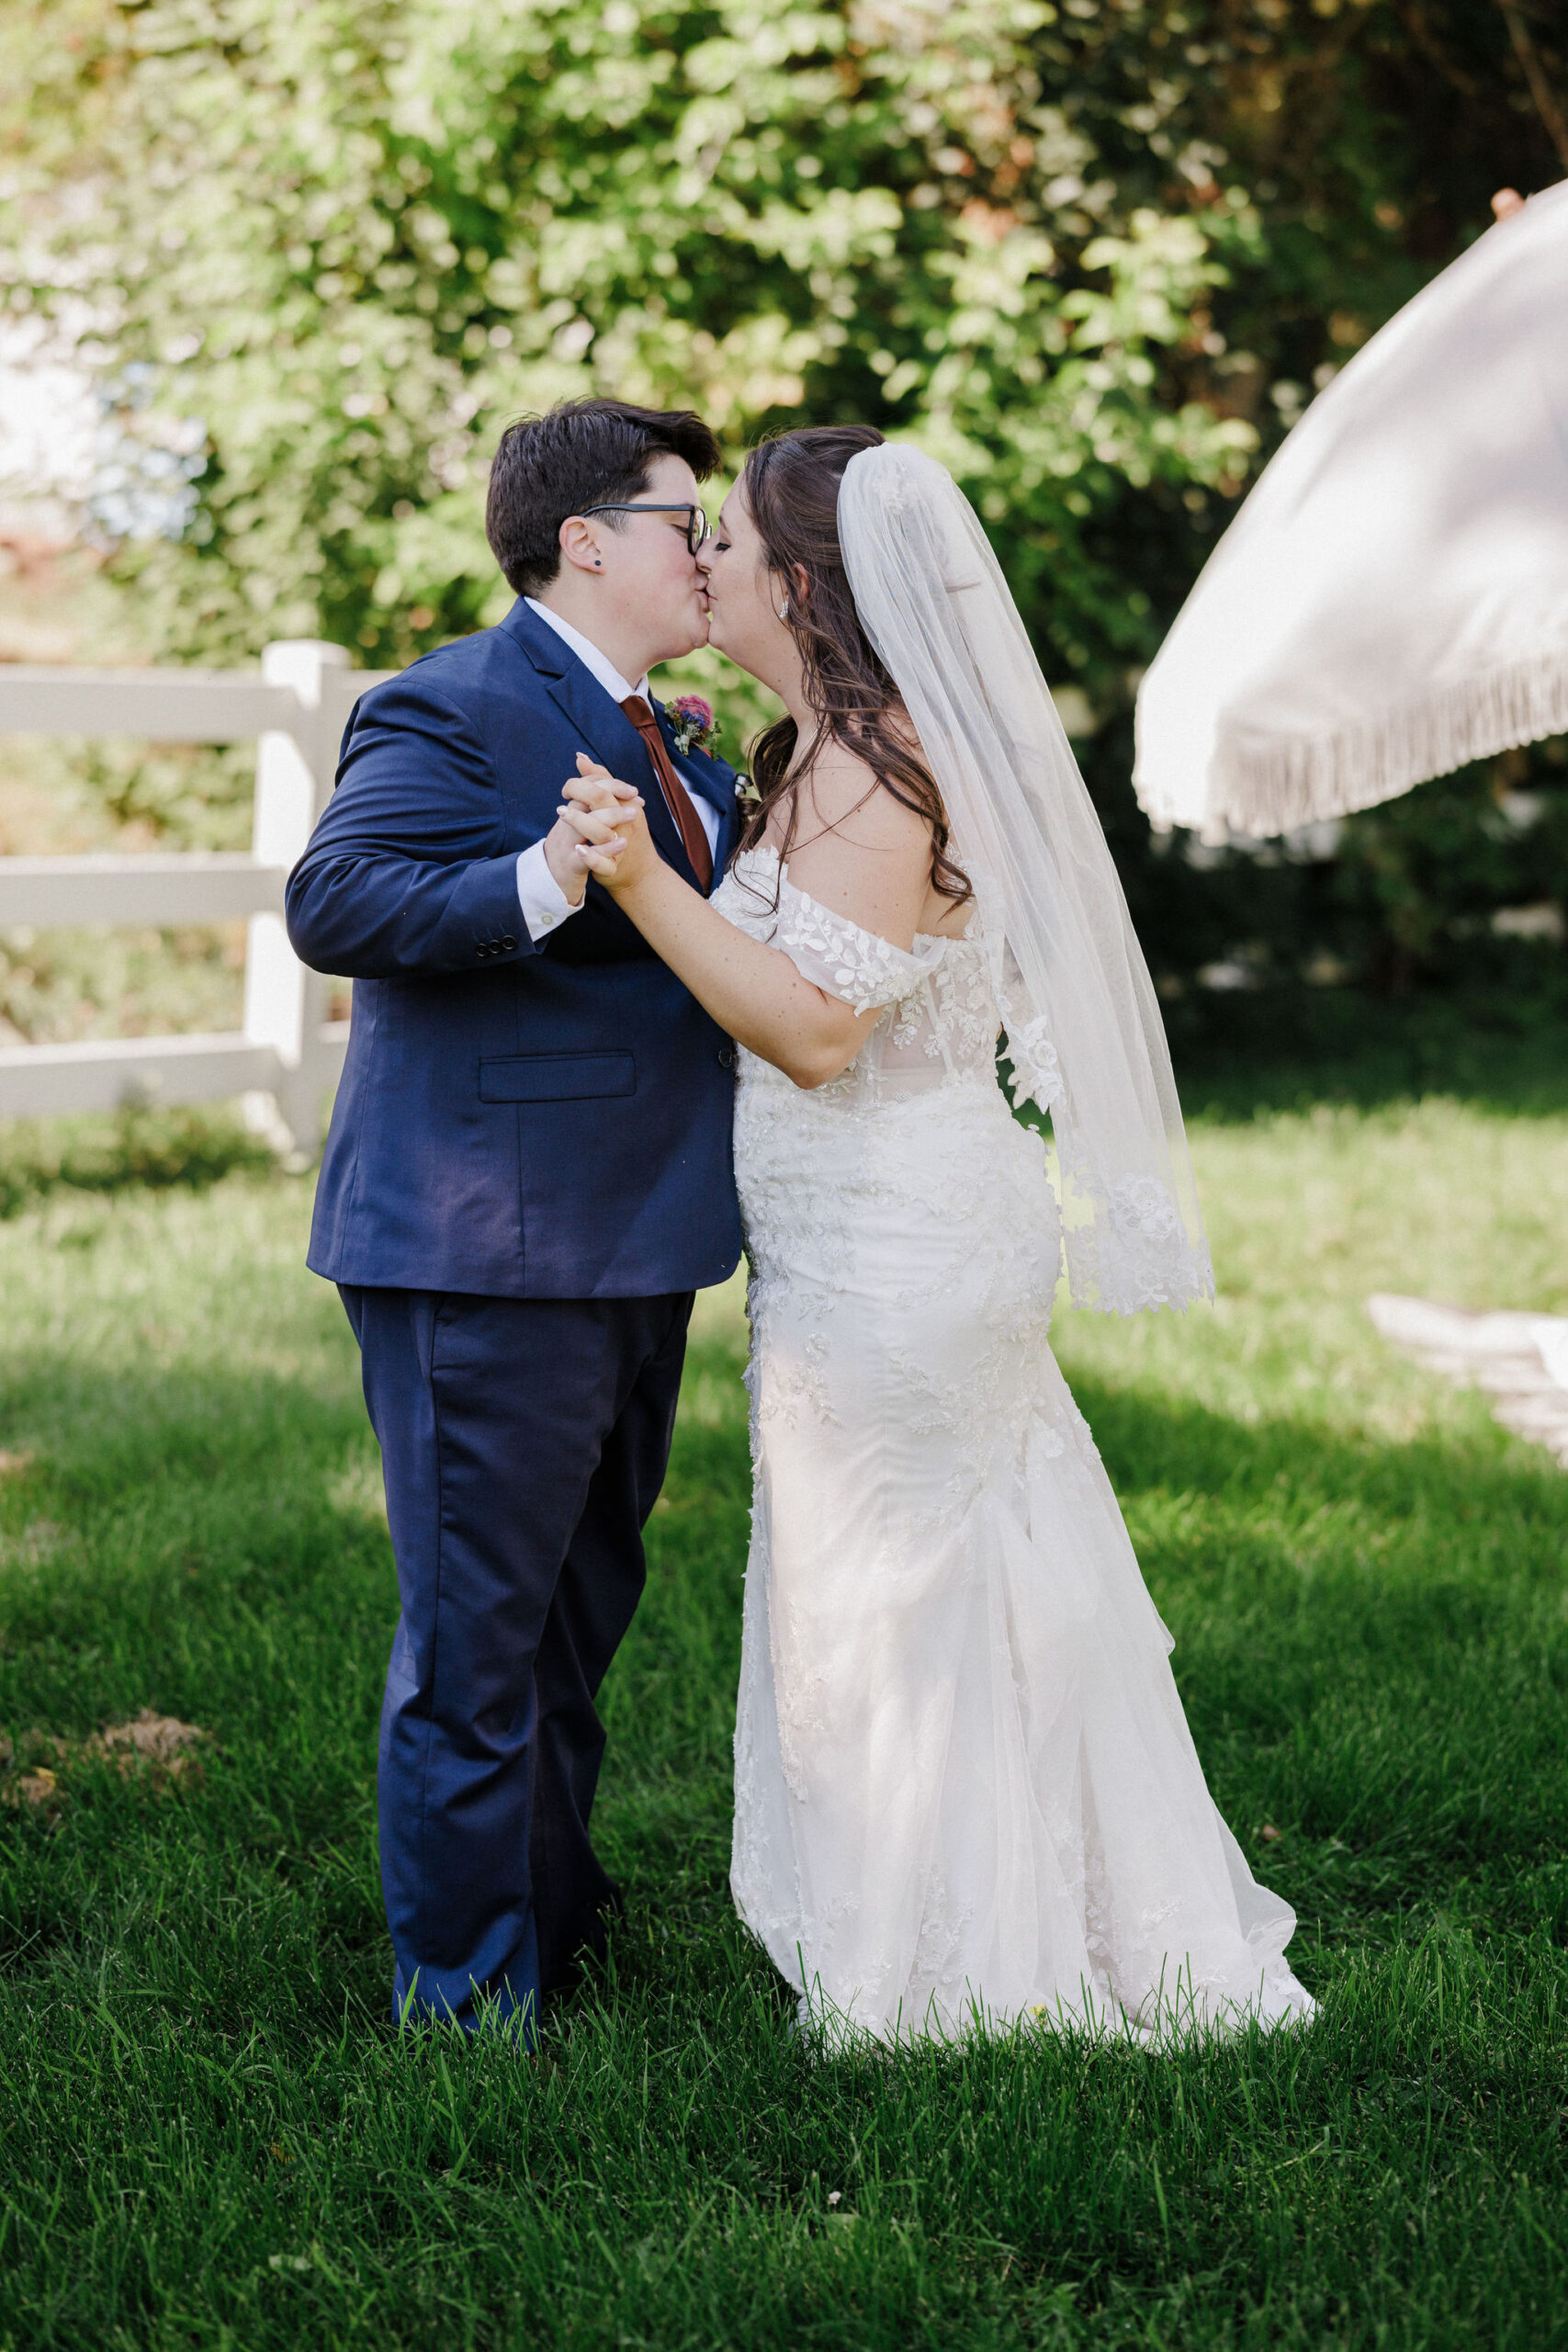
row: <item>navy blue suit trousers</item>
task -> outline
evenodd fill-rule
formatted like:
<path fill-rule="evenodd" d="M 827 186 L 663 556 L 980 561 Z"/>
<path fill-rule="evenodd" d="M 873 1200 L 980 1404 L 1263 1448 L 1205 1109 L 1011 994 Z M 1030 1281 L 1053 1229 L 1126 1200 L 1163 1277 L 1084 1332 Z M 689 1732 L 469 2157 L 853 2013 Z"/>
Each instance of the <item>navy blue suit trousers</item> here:
<path fill-rule="evenodd" d="M 378 1781 L 382 1883 L 395 1955 L 393 2013 L 475 2028 L 484 2013 L 531 2039 L 540 1995 L 569 1982 L 581 1953 L 603 1951 L 604 1916 L 619 1906 L 619 1892 L 592 1852 L 588 1826 L 605 1738 L 593 1701 L 646 1580 L 641 1532 L 665 1476 L 693 1294 L 571 1301 L 340 1285 L 361 1351 L 366 1399 L 382 1453 L 401 1605 L 381 1718 Z"/>

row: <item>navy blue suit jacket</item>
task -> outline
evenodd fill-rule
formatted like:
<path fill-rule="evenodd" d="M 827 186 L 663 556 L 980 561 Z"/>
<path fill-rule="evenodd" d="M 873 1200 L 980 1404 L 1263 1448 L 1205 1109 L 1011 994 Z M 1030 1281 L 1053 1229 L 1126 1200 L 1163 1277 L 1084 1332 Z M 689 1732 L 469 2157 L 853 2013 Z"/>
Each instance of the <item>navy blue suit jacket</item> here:
<path fill-rule="evenodd" d="M 717 1283 L 736 1268 L 741 1243 L 731 1156 L 734 1057 L 730 1042 L 594 881 L 584 907 L 536 945 L 521 916 L 516 855 L 546 834 L 581 750 L 641 789 L 659 853 L 695 882 L 639 735 L 567 645 L 520 600 L 499 627 L 441 648 L 360 699 L 345 731 L 335 792 L 287 888 L 288 935 L 304 963 L 355 981 L 350 1041 L 321 1172 L 308 1263 L 340 1283 L 546 1298 L 647 1296 Z M 715 874 L 722 876 L 737 831 L 733 771 L 706 754 L 679 755 L 660 711 L 666 740 L 683 780 L 721 815 Z"/>

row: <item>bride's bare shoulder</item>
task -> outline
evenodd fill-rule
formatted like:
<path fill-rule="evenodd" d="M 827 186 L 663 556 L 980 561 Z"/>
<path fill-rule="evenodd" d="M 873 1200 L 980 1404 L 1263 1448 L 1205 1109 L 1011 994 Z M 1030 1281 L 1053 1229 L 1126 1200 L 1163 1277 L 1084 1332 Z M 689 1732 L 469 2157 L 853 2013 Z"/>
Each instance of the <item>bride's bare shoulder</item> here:
<path fill-rule="evenodd" d="M 904 849 L 929 858 L 931 828 L 928 820 L 885 788 L 875 770 L 867 761 L 843 744 L 833 740 L 819 751 L 801 792 L 799 838 L 829 833 L 854 845 L 884 852 Z M 909 729 L 910 748 L 917 748 Z"/>
<path fill-rule="evenodd" d="M 907 950 L 910 947 L 929 886 L 932 836 L 929 820 L 886 789 L 869 763 L 837 742 L 823 749 L 800 793 L 796 842 L 789 854 L 789 878 L 819 903 Z"/>

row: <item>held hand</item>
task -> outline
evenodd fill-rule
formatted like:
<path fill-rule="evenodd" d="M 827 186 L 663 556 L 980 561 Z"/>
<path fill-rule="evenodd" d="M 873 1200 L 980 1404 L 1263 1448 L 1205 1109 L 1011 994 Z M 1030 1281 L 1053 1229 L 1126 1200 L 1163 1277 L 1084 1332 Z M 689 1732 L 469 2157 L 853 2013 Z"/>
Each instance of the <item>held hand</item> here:
<path fill-rule="evenodd" d="M 571 905 L 581 904 L 590 873 L 604 880 L 613 873 L 625 847 L 623 833 L 616 829 L 615 811 L 628 818 L 642 808 L 634 787 L 609 777 L 604 770 L 594 770 L 595 778 L 604 778 L 594 790 L 592 806 L 561 807 L 557 823 L 545 839 L 546 862 L 553 877 Z M 575 797 L 582 790 L 583 778 L 572 778 L 562 789 Z"/>
<path fill-rule="evenodd" d="M 634 888 L 658 868 L 659 860 L 645 818 L 643 801 L 630 787 L 609 775 L 608 772 L 580 752 L 577 763 L 580 775 L 565 786 L 568 800 L 561 821 L 579 829 L 583 843 L 594 842 L 594 854 L 606 858 L 607 865 L 592 869 L 615 896 Z M 589 831 L 590 826 L 608 826 L 615 837 L 613 846 L 600 849 Z"/>

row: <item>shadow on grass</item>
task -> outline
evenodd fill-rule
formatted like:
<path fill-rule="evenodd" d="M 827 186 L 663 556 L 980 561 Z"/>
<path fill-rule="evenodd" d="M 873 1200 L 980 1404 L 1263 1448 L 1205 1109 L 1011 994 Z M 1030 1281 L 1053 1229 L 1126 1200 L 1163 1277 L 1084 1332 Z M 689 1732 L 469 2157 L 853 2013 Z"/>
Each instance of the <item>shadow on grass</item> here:
<path fill-rule="evenodd" d="M 1324 1101 L 1370 1108 L 1434 1094 L 1455 1098 L 1495 1114 L 1540 1116 L 1568 1112 L 1568 979 L 1548 988 L 1427 991 L 1393 998 L 1355 989 L 1284 988 L 1205 996 L 1200 1003 L 1179 1003 L 1164 1008 L 1186 1115 L 1226 1122 L 1248 1120 L 1261 1111 L 1298 1110 Z"/>
<path fill-rule="evenodd" d="M 381 1935 L 373 1846 L 374 1727 L 397 1599 L 371 1442 L 355 1401 L 268 1374 L 101 1375 L 71 1356 L 41 1353 L 14 1365 L 0 1396 L 0 1448 L 21 1430 L 44 1442 L 32 1466 L 0 1482 L 0 1731 L 81 1736 L 148 1705 L 207 1726 L 219 1745 L 202 1784 L 162 1802 L 100 1771 L 48 1815 L 0 1814 L 5 1913 L 13 1966 L 155 1944 L 167 1906 L 213 1923 L 209 1994 L 218 2012 L 275 2013 L 276 1980 L 322 2019 L 349 1992 L 378 2007 Z M 1330 1932 L 1354 1937 L 1405 1910 L 1561 1927 L 1564 1893 L 1545 1866 L 1568 1840 L 1560 1732 L 1568 1640 L 1562 1599 L 1568 1479 L 1500 1436 L 1380 1443 L 1287 1417 L 1246 1425 L 1165 1395 L 1079 1379 L 1075 1385 L 1121 1498 L 1151 1589 L 1176 1637 L 1178 1681 L 1215 1797 L 1262 1874 Z M 642 1998 L 663 1938 L 712 1933 L 724 1913 L 731 1738 L 749 1491 L 743 1394 L 728 1348 L 694 1349 L 668 1490 L 649 1528 L 649 1592 L 602 1697 L 611 1744 L 597 1817 L 608 1860 L 661 1929 L 625 1952 Z"/>
<path fill-rule="evenodd" d="M 164 1190 L 175 1185 L 203 1191 L 238 1168 L 259 1173 L 277 1170 L 277 1160 L 264 1141 L 245 1129 L 230 1107 L 203 1107 L 167 1109 L 133 1107 L 110 1114 L 32 1121 L 0 1121 L 0 1218 L 17 1216 L 44 1198 L 63 1193 L 114 1193 L 135 1188 Z"/>
<path fill-rule="evenodd" d="M 1564 1974 L 1548 1856 L 1562 1851 L 1562 1489 L 1500 1440 L 1378 1445 L 1287 1419 L 1245 1427 L 1157 1395 L 1078 1383 L 1178 1647 L 1182 1689 L 1215 1793 L 1259 1871 L 1303 1916 L 1292 1956 L 1327 2003 L 1319 2029 L 1152 2060 L 1025 2030 L 1010 2040 L 818 2066 L 787 2034 L 776 1979 L 734 1920 L 726 1889 L 730 1727 L 748 1485 L 743 1399 L 727 1348 L 695 1350 L 665 1508 L 650 1522 L 650 1586 L 604 1695 L 611 1738 L 596 1830 L 631 1899 L 607 1968 L 549 2016 L 540 2064 L 446 2040 L 392 2046 L 371 1815 L 376 1709 L 396 1600 L 369 1442 L 353 1401 L 266 1374 L 108 1378 L 72 1357 L 36 1353 L 0 1391 L 0 1447 L 30 1399 L 39 1458 L 0 1487 L 0 1724 L 75 1736 L 147 1702 L 208 1724 L 218 1741 L 197 1785 L 164 1795 L 103 1770 L 72 1780 L 53 1815 L 0 1812 L 0 2075 L 6 2098 L 0 2331 L 9 2342 L 354 2347 L 389 2343 L 691 2344 L 794 2352 L 1037 2343 L 1306 2352 L 1328 2339 L 1417 2346 L 1543 2343 L 1562 2300 L 1521 2181 L 1559 2198 Z"/>
<path fill-rule="evenodd" d="M 1118 1492 L 1149 1587 L 1176 1639 L 1173 1667 L 1209 1781 L 1257 1871 L 1321 1931 L 1350 1939 L 1395 1931 L 1403 1917 L 1463 1918 L 1473 1929 L 1568 1934 L 1568 1784 L 1561 1770 L 1561 1721 L 1568 1671 L 1563 1562 L 1568 1554 L 1568 1481 L 1550 1460 L 1495 1431 L 1384 1442 L 1285 1415 L 1243 1424 L 1197 1405 L 1080 1377 L 1073 1384 Z"/>
<path fill-rule="evenodd" d="M 1075 1369 L 1072 1388 L 1122 1500 L 1149 1488 L 1230 1497 L 1240 1506 L 1288 1491 L 1303 1509 L 1353 1499 L 1398 1518 L 1428 1511 L 1450 1513 L 1466 1522 L 1542 1523 L 1568 1529 L 1568 1478 L 1546 1453 L 1490 1427 L 1474 1434 L 1428 1433 L 1397 1441 L 1331 1427 L 1312 1417 L 1277 1414 L 1244 1420 L 1134 1381 L 1116 1384 Z"/>
<path fill-rule="evenodd" d="M 376 1448 L 357 1399 L 340 1386 L 207 1367 L 105 1373 L 71 1352 L 36 1350 L 5 1364 L 0 1400 L 0 1970 L 125 1964 L 176 2000 L 193 1932 L 204 1949 L 199 1973 L 215 2017 L 298 2015 L 302 2001 L 330 2030 L 347 1999 L 377 2017 L 384 2007 L 384 1950 L 373 1833 L 377 1718 L 398 1603 Z M 637 1637 L 603 1702 L 615 1737 L 605 1826 L 647 1870 L 714 1894 L 737 1655 L 739 1591 L 750 1497 L 742 1390 L 728 1347 L 694 1348 L 688 1388 L 702 1408 L 682 1419 L 666 1492 L 649 1529 L 649 1589 Z M 121 1778 L 83 1753 L 87 1736 L 145 1708 L 197 1724 L 214 1736 L 197 1770 L 175 1789 Z M 42 1765 L 58 1781 L 46 1804 L 29 1804 L 19 1783 Z M 701 1860 L 682 1854 L 704 1820 Z"/>

